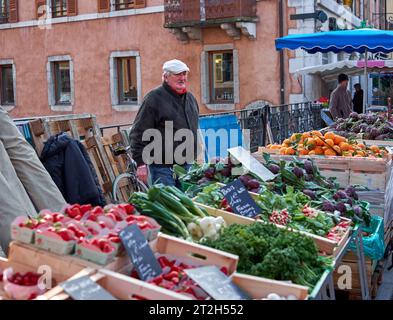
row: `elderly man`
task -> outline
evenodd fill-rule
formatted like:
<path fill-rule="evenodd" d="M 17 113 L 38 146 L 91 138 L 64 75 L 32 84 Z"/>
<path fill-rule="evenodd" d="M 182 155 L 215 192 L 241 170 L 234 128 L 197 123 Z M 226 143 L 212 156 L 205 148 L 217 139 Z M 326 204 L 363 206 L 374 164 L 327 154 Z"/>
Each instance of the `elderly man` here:
<path fill-rule="evenodd" d="M 158 182 L 168 185 L 176 185 L 173 175 L 173 164 L 183 165 L 186 169 L 197 158 L 198 146 L 199 108 L 195 98 L 187 89 L 187 80 L 189 69 L 187 65 L 181 61 L 174 59 L 164 63 L 163 68 L 162 85 L 147 94 L 136 117 L 130 133 L 131 149 L 132 155 L 138 166 L 138 177 L 146 182 L 147 171 L 150 175 L 150 181 L 154 183 Z"/>
<path fill-rule="evenodd" d="M 43 209 L 48 209 L 56 211 L 61 209 L 66 203 L 62 195 L 49 174 L 45 169 L 31 145 L 26 141 L 5 110 L 0 107 L 0 201 L 1 205 L 0 214 L 0 247 L 7 253 L 11 235 L 11 222 L 18 216 L 24 215 L 29 216 L 35 216 L 37 212 Z"/>
<path fill-rule="evenodd" d="M 340 118 L 347 118 L 352 111 L 352 101 L 351 94 L 349 90 L 347 90 L 348 82 L 349 80 L 347 74 L 340 74 L 338 77 L 338 81 L 339 83 L 336 89 L 332 92 L 329 107 L 330 112 L 334 120 Z"/>

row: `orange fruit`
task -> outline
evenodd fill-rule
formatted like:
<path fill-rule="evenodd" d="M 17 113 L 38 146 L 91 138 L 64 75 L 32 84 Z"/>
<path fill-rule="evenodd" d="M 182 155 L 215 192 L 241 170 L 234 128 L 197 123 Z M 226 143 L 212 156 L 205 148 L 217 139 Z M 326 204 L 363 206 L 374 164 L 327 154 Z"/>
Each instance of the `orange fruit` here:
<path fill-rule="evenodd" d="M 357 150 L 356 155 L 362 156 L 360 157 L 365 157 L 366 155 L 364 151 L 358 151 Z"/>
<path fill-rule="evenodd" d="M 294 142 L 300 140 L 300 139 L 302 136 L 302 134 L 298 133 L 294 133 L 290 138 L 291 141 Z"/>
<path fill-rule="evenodd" d="M 357 146 L 362 149 L 366 149 L 365 145 L 362 143 L 358 143 Z"/>
<path fill-rule="evenodd" d="M 286 149 L 288 148 L 284 147 L 281 147 L 279 150 L 279 154 L 284 155 L 286 154 Z"/>
<path fill-rule="evenodd" d="M 330 149 L 329 147 L 325 145 L 325 146 L 322 147 L 323 152 L 324 151 Z"/>
<path fill-rule="evenodd" d="M 343 142 L 346 142 L 346 138 L 343 137 L 339 135 L 335 135 L 334 139 L 333 139 L 336 145 L 338 145 Z"/>
<path fill-rule="evenodd" d="M 300 155 L 308 155 L 309 153 L 310 152 L 306 149 L 300 149 L 302 150 L 298 150 Z"/>
<path fill-rule="evenodd" d="M 291 144 L 291 140 L 290 139 L 286 139 L 282 142 L 285 144 L 290 145 Z"/>
<path fill-rule="evenodd" d="M 310 155 L 315 155 L 315 151 L 313 150 L 312 150 L 307 154 Z"/>
<path fill-rule="evenodd" d="M 307 138 L 304 143 L 304 145 L 308 147 L 308 149 L 313 149 L 316 145 L 315 139 L 311 138 Z"/>
<path fill-rule="evenodd" d="M 369 148 L 372 152 L 377 153 L 380 151 L 379 147 L 375 145 L 370 146 Z"/>
<path fill-rule="evenodd" d="M 339 156 L 342 152 L 342 151 L 340 147 L 336 145 L 334 145 L 333 148 L 337 153 Z"/>
<path fill-rule="evenodd" d="M 311 131 L 311 133 L 312 135 L 322 137 L 323 136 L 321 132 L 317 130 L 313 130 L 315 131 Z"/>
<path fill-rule="evenodd" d="M 341 142 L 340 141 L 339 146 L 342 151 L 348 151 L 350 146 L 349 145 L 347 142 Z"/>
<path fill-rule="evenodd" d="M 334 141 L 335 136 L 333 132 L 327 132 L 326 134 L 325 132 L 324 138 L 326 139 L 330 139 Z"/>
<path fill-rule="evenodd" d="M 322 147 L 320 146 L 316 146 L 314 150 L 316 155 L 323 155 L 324 153 L 324 151 Z"/>
<path fill-rule="evenodd" d="M 347 157 L 351 157 L 352 155 L 353 154 L 349 151 L 343 151 L 342 156 Z"/>
<path fill-rule="evenodd" d="M 333 139 L 326 139 L 325 141 L 327 145 L 332 146 L 334 146 L 335 145 Z"/>
<path fill-rule="evenodd" d="M 283 146 L 279 145 L 274 144 L 276 145 L 271 145 L 271 147 L 269 148 L 276 150 L 278 150 Z"/>
<path fill-rule="evenodd" d="M 311 134 L 308 132 L 306 132 L 302 134 L 302 139 L 304 140 L 311 137 Z"/>
<path fill-rule="evenodd" d="M 336 152 L 330 149 L 326 149 L 328 150 L 325 150 L 324 155 L 327 156 L 335 156 L 337 155 Z"/>
<path fill-rule="evenodd" d="M 287 148 L 286 147 L 285 154 L 288 155 L 294 155 L 296 153 L 294 149 L 291 147 Z"/>
<path fill-rule="evenodd" d="M 324 146 L 325 144 L 323 140 L 319 137 L 315 137 L 317 138 L 314 138 L 316 142 L 317 146 Z"/>

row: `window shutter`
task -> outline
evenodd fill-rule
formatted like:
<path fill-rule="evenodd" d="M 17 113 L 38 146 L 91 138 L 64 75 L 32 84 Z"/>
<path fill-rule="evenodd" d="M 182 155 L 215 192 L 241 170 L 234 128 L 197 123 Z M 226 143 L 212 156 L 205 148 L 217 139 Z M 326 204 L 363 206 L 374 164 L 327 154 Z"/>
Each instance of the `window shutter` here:
<path fill-rule="evenodd" d="M 10 0 L 9 3 L 9 15 L 8 22 L 10 23 L 14 23 L 18 21 L 18 0 Z"/>
<path fill-rule="evenodd" d="M 36 0 L 36 18 L 38 19 L 45 14 L 46 14 L 46 9 L 47 11 L 46 4 L 46 0 Z"/>
<path fill-rule="evenodd" d="M 77 14 L 77 0 L 67 0 L 67 16 L 76 16 Z"/>
<path fill-rule="evenodd" d="M 98 0 L 98 12 L 102 13 L 103 12 L 109 12 L 110 10 L 110 0 Z"/>
<path fill-rule="evenodd" d="M 135 0 L 135 6 L 133 7 L 138 8 L 142 8 L 146 7 L 146 0 Z"/>

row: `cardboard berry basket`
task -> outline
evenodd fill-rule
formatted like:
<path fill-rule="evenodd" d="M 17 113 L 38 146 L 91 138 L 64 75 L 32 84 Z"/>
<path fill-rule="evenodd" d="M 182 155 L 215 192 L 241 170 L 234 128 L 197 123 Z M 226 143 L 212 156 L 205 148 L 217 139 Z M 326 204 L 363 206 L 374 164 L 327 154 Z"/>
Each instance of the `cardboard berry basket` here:
<path fill-rule="evenodd" d="M 108 292 L 115 298 L 119 300 L 189 300 L 189 298 L 185 296 L 159 287 L 109 270 L 103 269 L 96 270 L 87 268 L 67 280 L 72 280 L 84 276 L 88 276 Z M 71 300 L 70 296 L 64 291 L 62 287 L 58 286 L 38 297 L 37 300 Z"/>
<path fill-rule="evenodd" d="M 308 232 L 292 229 L 281 225 L 275 224 L 279 228 L 286 229 L 294 232 L 298 232 L 304 235 L 313 239 L 320 252 L 329 255 L 335 256 L 339 253 L 346 242 L 352 231 L 351 227 L 346 231 L 344 236 L 338 242 Z M 214 208 L 201 203 L 196 202 L 198 206 L 202 207 L 207 211 L 209 215 L 216 217 L 221 216 L 225 221 L 227 225 L 236 224 L 251 224 L 257 222 L 262 223 L 266 223 L 261 220 L 247 217 L 246 217 L 220 209 Z M 351 220 L 344 217 L 340 217 L 340 221 L 344 222 L 351 222 Z M 257 196 L 257 194 L 249 193 L 253 197 Z"/>

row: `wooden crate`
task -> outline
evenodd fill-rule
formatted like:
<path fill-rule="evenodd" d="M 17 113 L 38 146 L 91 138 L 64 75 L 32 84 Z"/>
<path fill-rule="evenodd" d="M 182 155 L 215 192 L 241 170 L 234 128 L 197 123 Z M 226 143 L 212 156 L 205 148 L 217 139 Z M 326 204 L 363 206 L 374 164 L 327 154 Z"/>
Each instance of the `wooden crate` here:
<path fill-rule="evenodd" d="M 70 280 L 76 279 L 83 276 L 89 276 L 95 282 L 101 286 L 113 296 L 117 299 L 122 300 L 137 300 L 138 298 L 143 298 L 147 300 L 191 300 L 186 296 L 162 288 L 112 271 L 103 269 L 97 271 L 92 269 L 85 269 L 69 279 Z M 70 299 L 69 295 L 65 293 L 61 286 L 57 286 L 43 295 L 37 298 L 40 300 L 66 300 Z"/>
<path fill-rule="evenodd" d="M 267 153 L 271 154 L 272 160 L 293 160 L 294 158 L 303 159 L 311 158 L 319 169 L 322 175 L 326 177 L 336 177 L 340 187 L 344 188 L 349 185 L 358 184 L 362 185 L 372 190 L 386 191 L 391 174 L 392 164 L 391 153 L 388 159 L 381 159 L 348 157 L 330 156 L 332 157 L 318 156 L 293 156 L 279 155 L 277 150 L 268 149 L 264 147 L 260 147 L 257 153 L 253 156 L 263 164 L 264 160 L 262 154 Z"/>
<path fill-rule="evenodd" d="M 340 265 L 335 268 L 333 275 L 334 282 L 336 290 L 340 290 L 346 292 L 350 300 L 357 300 L 361 299 L 361 287 L 357 260 L 357 256 L 352 251 L 348 251 L 348 253 L 344 256 Z M 376 290 L 378 287 L 378 280 L 373 276 L 378 262 L 371 259 L 365 256 L 366 273 L 367 281 L 368 288 L 370 293 L 376 294 Z M 341 265 L 349 266 L 352 273 L 352 288 L 347 290 L 343 290 L 338 287 L 338 280 L 344 274 L 339 274 L 337 271 Z"/>
<path fill-rule="evenodd" d="M 51 136 L 64 132 L 68 134 L 73 138 L 81 142 L 86 148 L 96 172 L 100 184 L 106 199 L 109 204 L 112 199 L 112 184 L 116 176 L 126 171 L 126 160 L 125 156 L 114 156 L 111 147 L 119 143 L 124 143 L 122 135 L 118 134 L 108 137 L 102 137 L 101 132 L 94 115 L 88 114 L 82 114 L 78 115 L 70 115 L 43 117 L 30 121 L 29 125 L 36 151 L 39 156 L 44 146 L 45 141 Z M 124 194 L 120 200 L 124 202 L 128 200 L 129 195 Z M 125 183 L 125 187 L 129 184 Z"/>
<path fill-rule="evenodd" d="M 157 236 L 157 239 L 151 242 L 151 246 L 154 252 L 158 253 L 171 255 L 189 260 L 196 265 L 206 266 L 210 265 L 214 265 L 227 268 L 229 275 L 236 272 L 238 260 L 238 256 L 225 252 L 201 245 L 197 244 L 181 239 L 161 233 Z"/>
<path fill-rule="evenodd" d="M 333 241 L 323 237 L 312 234 L 308 232 L 293 230 L 281 225 L 276 225 L 278 228 L 290 230 L 294 232 L 298 232 L 304 235 L 313 239 L 320 252 L 324 252 L 328 255 L 336 256 L 341 250 L 350 235 L 351 230 L 349 228 L 344 236 L 339 242 Z M 248 225 L 256 222 L 265 223 L 261 220 L 255 219 L 242 216 L 223 210 L 214 208 L 197 202 L 197 205 L 203 208 L 212 216 L 216 217 L 220 216 L 226 221 L 227 225 L 236 224 L 244 224 Z M 347 221 L 351 221 L 343 217 L 340 219 Z"/>
<path fill-rule="evenodd" d="M 103 266 L 72 256 L 64 256 L 55 254 L 48 251 L 42 250 L 29 245 L 18 242 L 11 242 L 9 249 L 9 260 L 13 262 L 23 264 L 27 261 L 29 266 L 37 268 L 43 265 L 50 266 L 53 276 L 60 281 L 64 281 L 87 267 L 94 269 L 99 269 Z M 117 271 L 123 268 L 131 262 L 127 256 L 122 256 L 120 257 L 116 257 L 114 261 L 105 266 L 106 269 Z"/>
<path fill-rule="evenodd" d="M 0 271 L 10 267 L 16 272 L 24 273 L 29 272 L 39 272 L 38 268 L 43 265 L 48 265 L 44 262 L 38 265 L 33 261 L 27 259 L 23 261 L 15 261 L 10 259 L 0 258 Z M 54 287 L 69 277 L 74 275 L 73 272 L 78 273 L 77 269 L 72 267 L 68 269 L 65 269 L 63 273 L 57 272 L 52 272 L 51 277 L 52 275 L 52 286 Z M 3 286 L 4 283 L 0 281 L 0 300 L 7 300 L 10 298 L 6 296 Z"/>
<path fill-rule="evenodd" d="M 286 296 L 293 295 L 299 300 L 308 300 L 308 287 L 292 284 L 282 281 L 273 280 L 254 276 L 236 273 L 232 276 L 232 282 L 240 288 L 246 293 L 253 299 L 262 299 L 267 297 L 271 293 L 275 293 L 281 296 Z"/>

